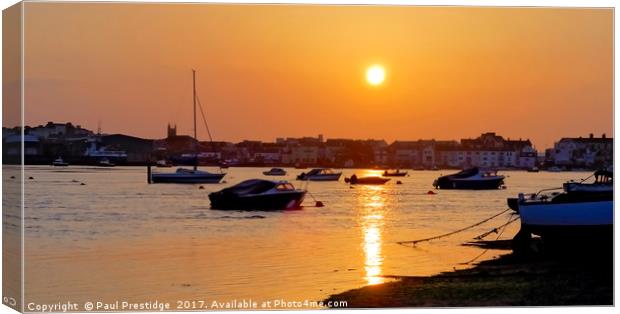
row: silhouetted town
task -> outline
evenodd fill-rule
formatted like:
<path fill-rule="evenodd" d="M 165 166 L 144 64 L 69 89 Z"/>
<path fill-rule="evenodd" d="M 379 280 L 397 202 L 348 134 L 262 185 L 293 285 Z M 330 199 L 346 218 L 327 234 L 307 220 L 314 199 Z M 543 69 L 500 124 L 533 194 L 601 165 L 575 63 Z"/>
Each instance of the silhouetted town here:
<path fill-rule="evenodd" d="M 445 168 L 462 168 L 474 166 L 504 169 L 529 169 L 535 167 L 559 167 L 565 169 L 589 169 L 607 167 L 613 163 L 613 139 L 603 135 L 596 137 L 592 134 L 584 137 L 559 139 L 552 148 L 539 153 L 529 139 L 509 139 L 492 132 L 485 133 L 474 139 L 448 140 L 423 139 L 412 141 L 395 141 L 389 144 L 384 140 L 367 139 L 363 140 L 316 137 L 278 138 L 273 142 L 266 142 L 246 140 L 238 143 L 199 141 L 190 136 L 177 134 L 176 126 L 167 125 L 167 137 L 160 139 L 147 139 L 121 134 L 104 134 L 92 131 L 73 124 L 49 122 L 45 125 L 24 128 L 23 147 L 25 164 L 49 164 L 55 159 L 60 157 L 71 164 L 94 164 L 105 158 L 124 165 L 145 165 L 164 160 L 172 164 L 191 164 L 196 162 L 196 155 L 201 165 L 256 166 L 319 166 L 343 168 L 362 167 L 385 167 L 422 169 Z M 21 163 L 21 128 L 3 128 L 2 135 L 4 164 Z"/>

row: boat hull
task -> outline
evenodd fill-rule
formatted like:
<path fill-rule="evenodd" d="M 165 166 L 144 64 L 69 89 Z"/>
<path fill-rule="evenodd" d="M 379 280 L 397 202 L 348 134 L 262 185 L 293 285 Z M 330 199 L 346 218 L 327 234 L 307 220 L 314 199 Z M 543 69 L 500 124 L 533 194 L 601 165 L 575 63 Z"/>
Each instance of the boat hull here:
<path fill-rule="evenodd" d="M 293 191 L 291 192 L 272 194 L 263 194 L 239 196 L 233 195 L 226 195 L 223 193 L 217 192 L 209 194 L 212 209 L 231 210 L 254 210 L 273 211 L 295 209 L 300 208 L 305 196 L 306 191 Z"/>
<path fill-rule="evenodd" d="M 358 178 L 354 180 L 349 178 L 345 178 L 345 182 L 346 182 L 352 185 L 382 185 L 389 181 L 390 181 L 390 179 L 375 177 L 371 177 L 373 178 Z"/>
<path fill-rule="evenodd" d="M 519 204 L 519 212 L 522 224 L 532 230 L 538 230 L 547 228 L 552 229 L 562 229 L 578 227 L 586 227 L 609 226 L 613 225 L 613 201 L 608 201 L 579 202 L 569 203 L 559 203 L 543 202 L 531 204 Z"/>
<path fill-rule="evenodd" d="M 552 251 L 562 252 L 581 251 L 585 250 L 594 251 L 609 252 L 613 251 L 613 201 L 599 201 L 595 202 L 561 203 L 519 204 L 519 212 L 521 220 L 521 229 L 520 233 L 533 234 L 541 237 L 546 248 Z"/>
<path fill-rule="evenodd" d="M 218 183 L 221 181 L 225 174 L 185 174 L 181 175 L 174 173 L 160 173 L 156 174 L 151 174 L 151 183 L 169 183 L 192 184 L 200 184 L 202 183 L 207 184 L 212 183 L 210 184 Z"/>
<path fill-rule="evenodd" d="M 497 189 L 504 184 L 503 178 L 494 178 L 496 179 L 473 180 L 454 179 L 450 180 L 442 180 L 442 182 L 435 182 L 435 187 L 441 189 L 465 189 L 474 190 Z"/>
<path fill-rule="evenodd" d="M 406 173 L 383 173 L 382 176 L 387 177 L 403 177 L 407 175 L 408 173 L 404 172 Z"/>
<path fill-rule="evenodd" d="M 341 176 L 341 174 L 335 174 L 331 175 L 321 175 L 298 177 L 298 180 L 307 181 L 338 181 Z"/>

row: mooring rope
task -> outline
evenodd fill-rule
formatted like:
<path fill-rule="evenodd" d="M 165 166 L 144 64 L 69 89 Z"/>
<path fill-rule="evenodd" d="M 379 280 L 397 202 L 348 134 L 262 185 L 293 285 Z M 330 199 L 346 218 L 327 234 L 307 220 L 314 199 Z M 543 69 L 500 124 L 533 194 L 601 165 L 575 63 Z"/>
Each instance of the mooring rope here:
<path fill-rule="evenodd" d="M 405 241 L 400 241 L 395 243 L 402 245 L 410 244 L 414 247 L 417 243 L 429 241 L 449 236 L 459 233 L 477 226 L 482 224 L 499 216 L 512 209 L 508 208 L 492 216 L 474 224 L 461 229 L 444 234 L 427 238 L 417 240 Z"/>
<path fill-rule="evenodd" d="M 509 218 L 509 221 L 501 226 L 493 229 L 489 234 L 494 230 L 496 231 L 501 228 L 501 230 L 495 240 L 496 241 L 498 240 L 506 229 L 505 227 L 506 227 L 511 223 L 519 219 L 521 217 L 517 216 L 516 218 Z M 471 259 L 465 262 L 460 263 L 458 264 L 464 265 L 469 264 L 475 261 L 481 257 L 488 252 L 489 248 L 487 248 L 482 252 L 478 255 Z"/>
<path fill-rule="evenodd" d="M 518 216 L 515 218 L 511 219 L 510 218 L 508 222 L 504 224 L 494 228 L 493 229 L 482 234 L 478 236 L 473 238 L 475 240 L 481 240 L 492 233 L 497 233 L 499 230 L 500 229 L 506 226 L 519 219 L 521 218 Z"/>

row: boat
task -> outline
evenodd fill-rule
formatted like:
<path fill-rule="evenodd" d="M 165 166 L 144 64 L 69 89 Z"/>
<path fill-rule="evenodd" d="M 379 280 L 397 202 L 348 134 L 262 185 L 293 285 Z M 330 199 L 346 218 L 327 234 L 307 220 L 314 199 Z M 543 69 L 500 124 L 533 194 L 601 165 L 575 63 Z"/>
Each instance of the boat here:
<path fill-rule="evenodd" d="M 84 154 L 84 157 L 92 162 L 98 162 L 104 159 L 118 163 L 122 163 L 126 161 L 128 156 L 126 151 L 116 150 L 111 150 L 107 147 L 103 145 L 103 137 L 99 130 L 97 135 L 88 139 L 87 141 L 89 144 Z"/>
<path fill-rule="evenodd" d="M 168 168 L 173 166 L 166 160 L 161 159 L 163 160 L 159 160 L 156 162 L 156 166 L 162 168 Z"/>
<path fill-rule="evenodd" d="M 311 170 L 307 173 L 303 172 L 297 176 L 297 180 L 310 181 L 338 181 L 342 173 L 340 172 L 335 172 L 331 169 L 327 168 L 316 168 Z"/>
<path fill-rule="evenodd" d="M 528 172 L 536 173 L 539 172 L 539 168 L 537 167 L 531 167 L 533 168 L 528 168 L 527 171 Z"/>
<path fill-rule="evenodd" d="M 440 177 L 433 182 L 433 187 L 440 189 L 470 189 L 474 190 L 485 189 L 497 189 L 503 186 L 505 177 L 501 175 L 497 175 L 497 171 L 491 170 L 483 171 L 476 167 L 463 170 L 455 174 L 443 176 Z"/>
<path fill-rule="evenodd" d="M 387 170 L 386 170 L 383 172 L 382 176 L 389 177 L 402 177 L 407 175 L 408 173 L 407 171 L 401 172 L 400 169 L 398 169 L 394 172 L 391 172 Z"/>
<path fill-rule="evenodd" d="M 171 173 L 162 172 L 160 173 L 151 173 L 149 166 L 148 175 L 148 183 L 183 183 L 196 184 L 203 183 L 207 184 L 212 183 L 219 183 L 225 175 L 225 173 L 213 173 L 201 170 L 198 169 L 198 155 L 196 142 L 193 143 L 194 149 L 193 158 L 194 164 L 193 169 L 182 168 L 178 168 L 175 172 Z M 193 85 L 193 90 L 194 134 L 194 139 L 197 139 L 196 116 L 196 103 L 197 99 L 196 92 L 196 81 L 195 77 L 196 71 L 192 69 Z"/>
<path fill-rule="evenodd" d="M 553 166 L 546 169 L 549 172 L 561 172 L 562 170 L 562 169 L 556 166 Z"/>
<path fill-rule="evenodd" d="M 391 180 L 391 179 L 388 178 L 384 178 L 376 176 L 358 177 L 354 174 L 349 178 L 345 178 L 345 182 L 354 185 L 352 184 L 367 185 L 381 185 Z"/>
<path fill-rule="evenodd" d="M 233 186 L 208 194 L 212 209 L 239 210 L 287 210 L 300 208 L 307 191 L 302 189 L 297 189 L 290 183 L 286 181 L 276 181 L 257 179 L 250 179 Z"/>
<path fill-rule="evenodd" d="M 117 165 L 109 161 L 109 159 L 105 158 L 103 158 L 98 162 L 97 166 L 102 167 L 114 167 Z"/>
<path fill-rule="evenodd" d="M 59 157 L 53 161 L 52 164 L 53 166 L 60 167 L 65 167 L 69 165 L 68 163 L 64 161 L 61 157 Z"/>
<path fill-rule="evenodd" d="M 569 181 L 563 184 L 562 189 L 558 188 L 542 190 L 534 194 L 519 193 L 517 198 L 508 198 L 507 202 L 509 207 L 519 214 L 521 222 L 521 229 L 520 234 L 526 234 L 528 238 L 532 234 L 541 236 L 544 242 L 556 245 L 563 243 L 571 245 L 576 241 L 593 240 L 587 245 L 595 245 L 601 241 L 607 241 L 613 238 L 613 172 L 605 170 L 598 170 L 590 178 L 595 177 L 594 182 L 590 183 Z"/>
<path fill-rule="evenodd" d="M 183 184 L 214 183 L 219 183 L 225 175 L 224 173 L 213 173 L 206 171 L 202 171 L 197 169 L 177 168 L 176 172 L 170 173 L 152 173 L 151 176 L 150 183 L 179 183 Z"/>
<path fill-rule="evenodd" d="M 284 170 L 280 168 L 273 168 L 268 171 L 264 171 L 263 174 L 267 176 L 283 176 L 287 174 L 288 173 Z"/>

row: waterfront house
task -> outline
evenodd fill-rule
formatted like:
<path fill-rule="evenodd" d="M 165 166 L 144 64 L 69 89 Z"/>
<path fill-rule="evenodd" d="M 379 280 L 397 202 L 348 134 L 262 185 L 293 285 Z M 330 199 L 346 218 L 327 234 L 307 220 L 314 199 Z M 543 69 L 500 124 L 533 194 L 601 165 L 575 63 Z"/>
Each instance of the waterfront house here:
<path fill-rule="evenodd" d="M 575 138 L 563 138 L 554 144 L 554 148 L 550 150 L 548 158 L 551 163 L 557 166 L 570 167 L 585 167 L 589 168 L 606 167 L 613 164 L 613 138 L 609 138 L 604 134 L 600 137 L 595 137 L 592 133 L 586 138 L 581 137 Z"/>

